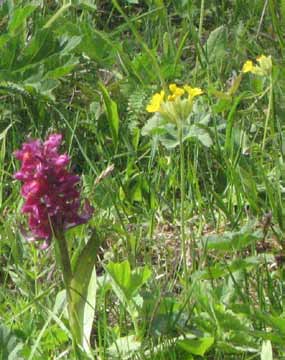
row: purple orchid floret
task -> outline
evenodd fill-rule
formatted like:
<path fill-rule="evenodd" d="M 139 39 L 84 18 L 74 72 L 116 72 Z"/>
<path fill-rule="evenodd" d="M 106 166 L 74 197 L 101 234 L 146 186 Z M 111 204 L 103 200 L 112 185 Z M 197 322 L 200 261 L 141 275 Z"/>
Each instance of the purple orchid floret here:
<path fill-rule="evenodd" d="M 78 184 L 80 181 L 80 177 L 66 170 L 71 158 L 66 154 L 59 154 L 58 152 L 62 139 L 62 134 L 51 134 L 44 143 L 38 140 L 32 140 L 22 145 L 22 148 L 14 153 L 15 157 L 21 161 L 21 168 L 13 177 L 23 182 L 21 194 L 25 200 L 22 210 L 23 213 L 28 214 L 29 218 L 28 222 L 31 234 L 29 234 L 22 230 L 22 232 L 29 241 L 39 240 L 43 240 L 41 248 L 46 249 L 50 244 L 53 234 L 58 234 L 70 228 L 87 222 L 92 217 L 93 209 L 87 200 L 81 209 L 80 193 L 78 189 Z"/>

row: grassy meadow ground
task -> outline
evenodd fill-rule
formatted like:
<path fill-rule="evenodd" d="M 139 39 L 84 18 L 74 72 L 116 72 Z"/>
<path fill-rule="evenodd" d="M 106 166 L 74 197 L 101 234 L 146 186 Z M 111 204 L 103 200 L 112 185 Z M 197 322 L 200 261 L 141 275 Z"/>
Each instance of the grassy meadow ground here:
<path fill-rule="evenodd" d="M 49 1 L 5 0 L 0 3 L 0 333 L 0 360 L 40 359 L 79 359 L 192 360 L 207 359 L 280 360 L 285 358 L 285 105 L 285 0 L 95 0 Z M 46 251 L 25 240 L 18 228 L 27 220 L 21 212 L 23 201 L 20 192 L 20 182 L 12 178 L 20 165 L 12 153 L 30 138 L 45 139 L 47 135 L 55 132 L 63 134 L 62 152 L 70 154 L 73 171 L 81 176 L 82 197 L 87 198 L 95 209 L 92 219 L 86 224 L 66 232 L 72 266 L 88 239 L 100 243 L 86 298 L 85 346 L 75 353 L 68 319 L 62 274 L 53 242 Z M 155 93 L 169 92 L 169 84 L 188 85 L 202 89 L 203 94 L 196 97 L 190 115 L 179 133 L 177 123 L 160 122 L 159 115 L 147 112 L 146 108 Z M 243 64 L 248 65 L 259 71 L 247 71 Z"/>

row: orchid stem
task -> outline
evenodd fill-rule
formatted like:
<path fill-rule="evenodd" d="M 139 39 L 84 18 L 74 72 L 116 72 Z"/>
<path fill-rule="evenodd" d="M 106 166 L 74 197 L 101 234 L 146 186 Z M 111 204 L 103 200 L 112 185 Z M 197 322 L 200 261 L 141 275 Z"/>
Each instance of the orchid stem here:
<path fill-rule="evenodd" d="M 69 321 L 72 337 L 73 346 L 76 357 L 78 357 L 77 345 L 81 343 L 81 331 L 77 313 L 73 305 L 71 290 L 71 287 L 70 287 L 73 276 L 68 248 L 65 237 L 63 232 L 57 232 L 55 235 L 56 242 L 59 252 L 60 263 L 62 271 L 64 283 L 66 291 L 68 307 Z"/>

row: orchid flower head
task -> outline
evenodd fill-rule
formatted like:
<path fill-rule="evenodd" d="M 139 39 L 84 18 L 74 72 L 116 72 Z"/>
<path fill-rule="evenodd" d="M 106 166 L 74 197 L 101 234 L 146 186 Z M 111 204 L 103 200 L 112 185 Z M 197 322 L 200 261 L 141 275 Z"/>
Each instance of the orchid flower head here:
<path fill-rule="evenodd" d="M 22 182 L 21 194 L 24 199 L 24 203 L 22 208 L 22 212 L 28 215 L 29 235 L 26 231 L 22 231 L 23 235 L 30 241 L 39 240 L 43 241 L 41 248 L 45 249 L 50 245 L 53 234 L 57 234 L 75 226 L 86 223 L 92 215 L 93 209 L 87 201 L 81 208 L 80 191 L 78 187 L 81 178 L 66 169 L 70 162 L 70 158 L 66 153 L 60 154 L 59 150 L 62 140 L 62 134 L 52 134 L 43 142 L 36 140 L 31 140 L 23 144 L 20 150 L 15 151 L 14 155 L 21 163 L 21 167 L 19 171 L 14 174 L 14 178 Z"/>

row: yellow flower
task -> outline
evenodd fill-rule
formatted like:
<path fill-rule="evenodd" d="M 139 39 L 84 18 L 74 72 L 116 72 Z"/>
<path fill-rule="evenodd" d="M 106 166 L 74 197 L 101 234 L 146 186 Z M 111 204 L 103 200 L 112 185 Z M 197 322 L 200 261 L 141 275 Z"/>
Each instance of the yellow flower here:
<path fill-rule="evenodd" d="M 163 90 L 159 93 L 154 94 L 149 104 L 147 105 L 146 110 L 151 113 L 154 112 L 159 112 L 160 110 L 161 104 L 162 104 L 164 100 L 165 93 Z"/>
<path fill-rule="evenodd" d="M 270 73 L 272 69 L 272 61 L 271 56 L 266 57 L 265 55 L 261 55 L 256 59 L 259 64 L 259 66 L 263 74 L 270 74 Z"/>
<path fill-rule="evenodd" d="M 254 67 L 253 62 L 251 60 L 247 60 L 244 64 L 242 68 L 242 71 L 243 73 L 252 72 Z"/>
<path fill-rule="evenodd" d="M 261 56 L 260 54 L 260 56 L 256 58 L 257 62 L 259 62 L 260 65 L 265 59 L 266 61 L 267 57 L 266 56 L 262 54 Z"/>
<path fill-rule="evenodd" d="M 178 97 L 182 96 L 183 95 L 185 91 L 181 88 L 179 86 L 178 88 L 176 84 L 170 84 L 169 87 L 169 89 L 172 94 L 168 96 L 168 101 L 173 101 Z"/>
<path fill-rule="evenodd" d="M 189 96 L 188 97 L 189 100 L 191 100 L 195 97 L 200 95 L 203 94 L 203 90 L 202 92 L 201 88 L 192 88 L 191 86 L 187 85 L 185 85 L 184 88 L 186 92 L 187 92 Z"/>
<path fill-rule="evenodd" d="M 247 60 L 244 64 L 242 70 L 243 73 L 251 72 L 252 74 L 263 76 L 270 75 L 272 68 L 272 61 L 271 56 L 266 57 L 265 55 L 260 55 L 262 56 L 257 57 L 256 62 L 257 60 L 258 65 L 254 65 L 252 61 L 251 60 Z"/>

